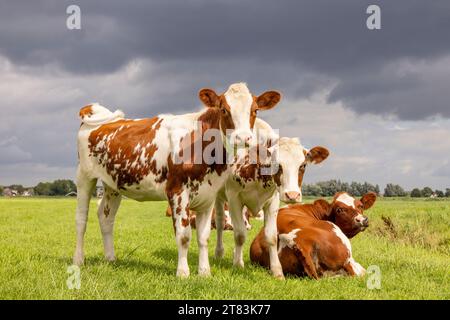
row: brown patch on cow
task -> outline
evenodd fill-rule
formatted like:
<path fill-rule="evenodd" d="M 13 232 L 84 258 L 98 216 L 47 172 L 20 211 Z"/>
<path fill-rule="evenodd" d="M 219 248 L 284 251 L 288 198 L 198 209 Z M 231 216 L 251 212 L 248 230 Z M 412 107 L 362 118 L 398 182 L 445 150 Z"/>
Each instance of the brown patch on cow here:
<path fill-rule="evenodd" d="M 245 235 L 241 234 L 238 234 L 236 238 L 236 244 L 239 245 L 243 245 L 245 242 Z"/>
<path fill-rule="evenodd" d="M 187 237 L 182 237 L 181 240 L 181 242 L 183 246 L 187 246 L 189 243 L 189 238 Z"/>
<path fill-rule="evenodd" d="M 187 227 L 190 223 L 190 219 L 188 218 L 182 218 L 181 223 L 183 227 Z"/>
<path fill-rule="evenodd" d="M 125 189 L 126 186 L 137 184 L 146 176 L 150 173 L 157 175 L 159 179 L 166 175 L 162 170 L 157 170 L 156 165 L 156 160 L 152 159 L 154 154 L 158 148 L 153 142 L 157 131 L 161 124 L 162 119 L 155 117 L 156 118 L 137 120 L 121 120 L 106 124 L 91 132 L 89 139 L 89 143 L 90 155 L 96 158 L 98 163 L 103 166 L 116 183 L 119 189 Z"/>
<path fill-rule="evenodd" d="M 207 175 L 215 172 L 219 176 L 227 169 L 226 158 L 226 152 L 222 145 L 222 152 L 223 158 L 216 162 L 208 165 L 209 164 L 204 163 L 204 159 L 195 159 L 194 144 L 201 139 L 202 147 L 203 151 L 207 145 L 215 142 L 203 141 L 203 135 L 206 130 L 214 128 L 215 129 L 219 129 L 219 122 L 221 118 L 219 108 L 209 108 L 199 117 L 199 121 L 201 121 L 202 125 L 199 131 L 190 133 L 190 138 L 195 138 L 188 141 L 191 141 L 189 145 L 184 144 L 182 138 L 180 156 L 184 161 L 181 163 L 174 163 L 171 156 L 168 156 L 167 161 L 167 180 L 166 191 L 169 197 L 176 193 L 180 193 L 189 182 L 193 183 L 189 187 L 194 188 L 194 192 L 204 180 Z M 188 154 L 187 148 L 190 148 L 190 159 L 184 159 L 183 155 Z M 225 129 L 229 128 L 221 128 Z"/>
<path fill-rule="evenodd" d="M 105 205 L 103 212 L 104 212 L 105 217 L 108 217 L 110 213 L 110 209 L 108 205 Z"/>
<path fill-rule="evenodd" d="M 87 105 L 80 109 L 79 114 L 79 115 L 82 120 L 86 117 L 93 115 L 92 104 L 88 105 Z"/>

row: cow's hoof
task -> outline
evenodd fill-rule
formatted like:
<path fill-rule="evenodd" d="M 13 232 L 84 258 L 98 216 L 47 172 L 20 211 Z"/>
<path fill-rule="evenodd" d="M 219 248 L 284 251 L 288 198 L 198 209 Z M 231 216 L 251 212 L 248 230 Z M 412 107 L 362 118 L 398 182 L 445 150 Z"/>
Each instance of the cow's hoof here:
<path fill-rule="evenodd" d="M 73 265 L 80 266 L 82 266 L 84 263 L 84 256 L 82 255 L 75 255 L 73 258 Z"/>
<path fill-rule="evenodd" d="M 178 278 L 182 278 L 183 279 L 188 278 L 190 274 L 188 270 L 179 269 L 178 271 L 177 269 L 177 274 L 176 274 Z"/>
<path fill-rule="evenodd" d="M 211 272 L 210 269 L 206 269 L 207 268 L 203 269 L 199 269 L 198 274 L 199 276 L 204 277 L 209 277 L 211 276 Z"/>
<path fill-rule="evenodd" d="M 220 259 L 222 259 L 224 256 L 224 249 L 216 249 L 215 254 L 215 258 Z"/>
<path fill-rule="evenodd" d="M 234 262 L 233 266 L 236 268 L 243 269 L 244 267 L 244 262 L 242 261 L 236 261 L 238 262 Z"/>
<path fill-rule="evenodd" d="M 112 255 L 109 255 L 105 256 L 106 261 L 112 263 L 116 262 L 117 260 L 117 259 L 115 255 L 110 256 Z"/>
<path fill-rule="evenodd" d="M 275 279 L 280 280 L 285 280 L 285 278 L 283 274 L 282 273 L 280 274 L 275 274 L 273 275 Z"/>

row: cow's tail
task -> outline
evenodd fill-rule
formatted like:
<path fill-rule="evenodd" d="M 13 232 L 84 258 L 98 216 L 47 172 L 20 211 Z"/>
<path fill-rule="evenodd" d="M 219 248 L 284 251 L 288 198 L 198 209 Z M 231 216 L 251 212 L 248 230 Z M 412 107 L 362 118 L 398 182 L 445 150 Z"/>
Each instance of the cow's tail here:
<path fill-rule="evenodd" d="M 102 106 L 97 103 L 95 103 L 86 106 L 80 109 L 79 115 L 83 123 L 89 125 L 95 126 L 104 124 L 118 120 L 124 118 L 124 114 L 121 110 L 117 110 L 113 112 Z"/>

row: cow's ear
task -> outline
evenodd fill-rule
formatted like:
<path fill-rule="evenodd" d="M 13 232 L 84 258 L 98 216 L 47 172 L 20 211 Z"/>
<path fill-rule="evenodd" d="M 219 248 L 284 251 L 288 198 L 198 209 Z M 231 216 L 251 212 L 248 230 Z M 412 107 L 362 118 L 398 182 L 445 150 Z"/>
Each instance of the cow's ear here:
<path fill-rule="evenodd" d="M 331 212 L 331 206 L 326 200 L 322 199 L 317 199 L 319 200 L 314 201 L 314 206 L 320 208 L 329 215 Z"/>
<path fill-rule="evenodd" d="M 372 192 L 370 192 L 366 194 L 359 200 L 362 202 L 364 210 L 366 210 L 372 207 L 375 202 L 377 197 L 376 193 Z"/>
<path fill-rule="evenodd" d="M 305 157 L 307 162 L 309 163 L 318 164 L 325 160 L 329 155 L 329 150 L 325 148 L 320 146 L 316 146 L 308 151 L 304 151 L 306 152 L 306 156 Z"/>
<path fill-rule="evenodd" d="M 259 110 L 268 110 L 274 107 L 281 99 L 281 95 L 279 92 L 275 91 L 267 91 L 257 97 L 256 99 L 256 103 L 258 107 Z"/>
<path fill-rule="evenodd" d="M 220 99 L 219 97 L 213 89 L 206 88 L 199 90 L 199 98 L 203 103 L 206 107 L 218 107 L 220 104 Z"/>

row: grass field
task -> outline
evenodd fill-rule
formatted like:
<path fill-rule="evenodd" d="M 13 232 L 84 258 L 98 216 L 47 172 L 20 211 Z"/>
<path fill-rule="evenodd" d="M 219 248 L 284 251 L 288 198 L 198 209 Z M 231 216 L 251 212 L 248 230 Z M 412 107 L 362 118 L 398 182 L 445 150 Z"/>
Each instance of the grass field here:
<path fill-rule="evenodd" d="M 319 281 L 289 277 L 284 281 L 273 280 L 266 270 L 249 264 L 248 250 L 251 241 L 261 227 L 261 222 L 254 221 L 246 244 L 245 269 L 237 270 L 232 267 L 232 232 L 226 232 L 225 239 L 226 252 L 223 260 L 213 259 L 215 234 L 213 230 L 210 244 L 211 265 L 213 276 L 209 278 L 197 277 L 197 249 L 195 232 L 189 254 L 189 263 L 192 275 L 189 279 L 181 280 L 175 277 L 177 255 L 171 220 L 164 215 L 165 202 L 140 203 L 129 200 L 124 200 L 118 214 L 115 232 L 117 262 L 112 264 L 103 261 L 103 250 L 96 212 L 96 204 L 92 200 L 86 240 L 86 263 L 81 270 L 81 290 L 69 290 L 66 284 L 67 268 L 71 263 L 75 242 L 74 213 L 76 204 L 75 199 L 16 198 L 12 199 L 0 198 L 0 299 L 7 299 L 450 299 L 450 201 L 436 201 L 403 199 L 379 200 L 371 210 L 366 212 L 372 221 L 369 229 L 352 240 L 354 258 L 364 266 L 378 265 L 382 273 L 381 289 L 368 290 L 366 283 L 369 278 L 326 278 Z"/>

